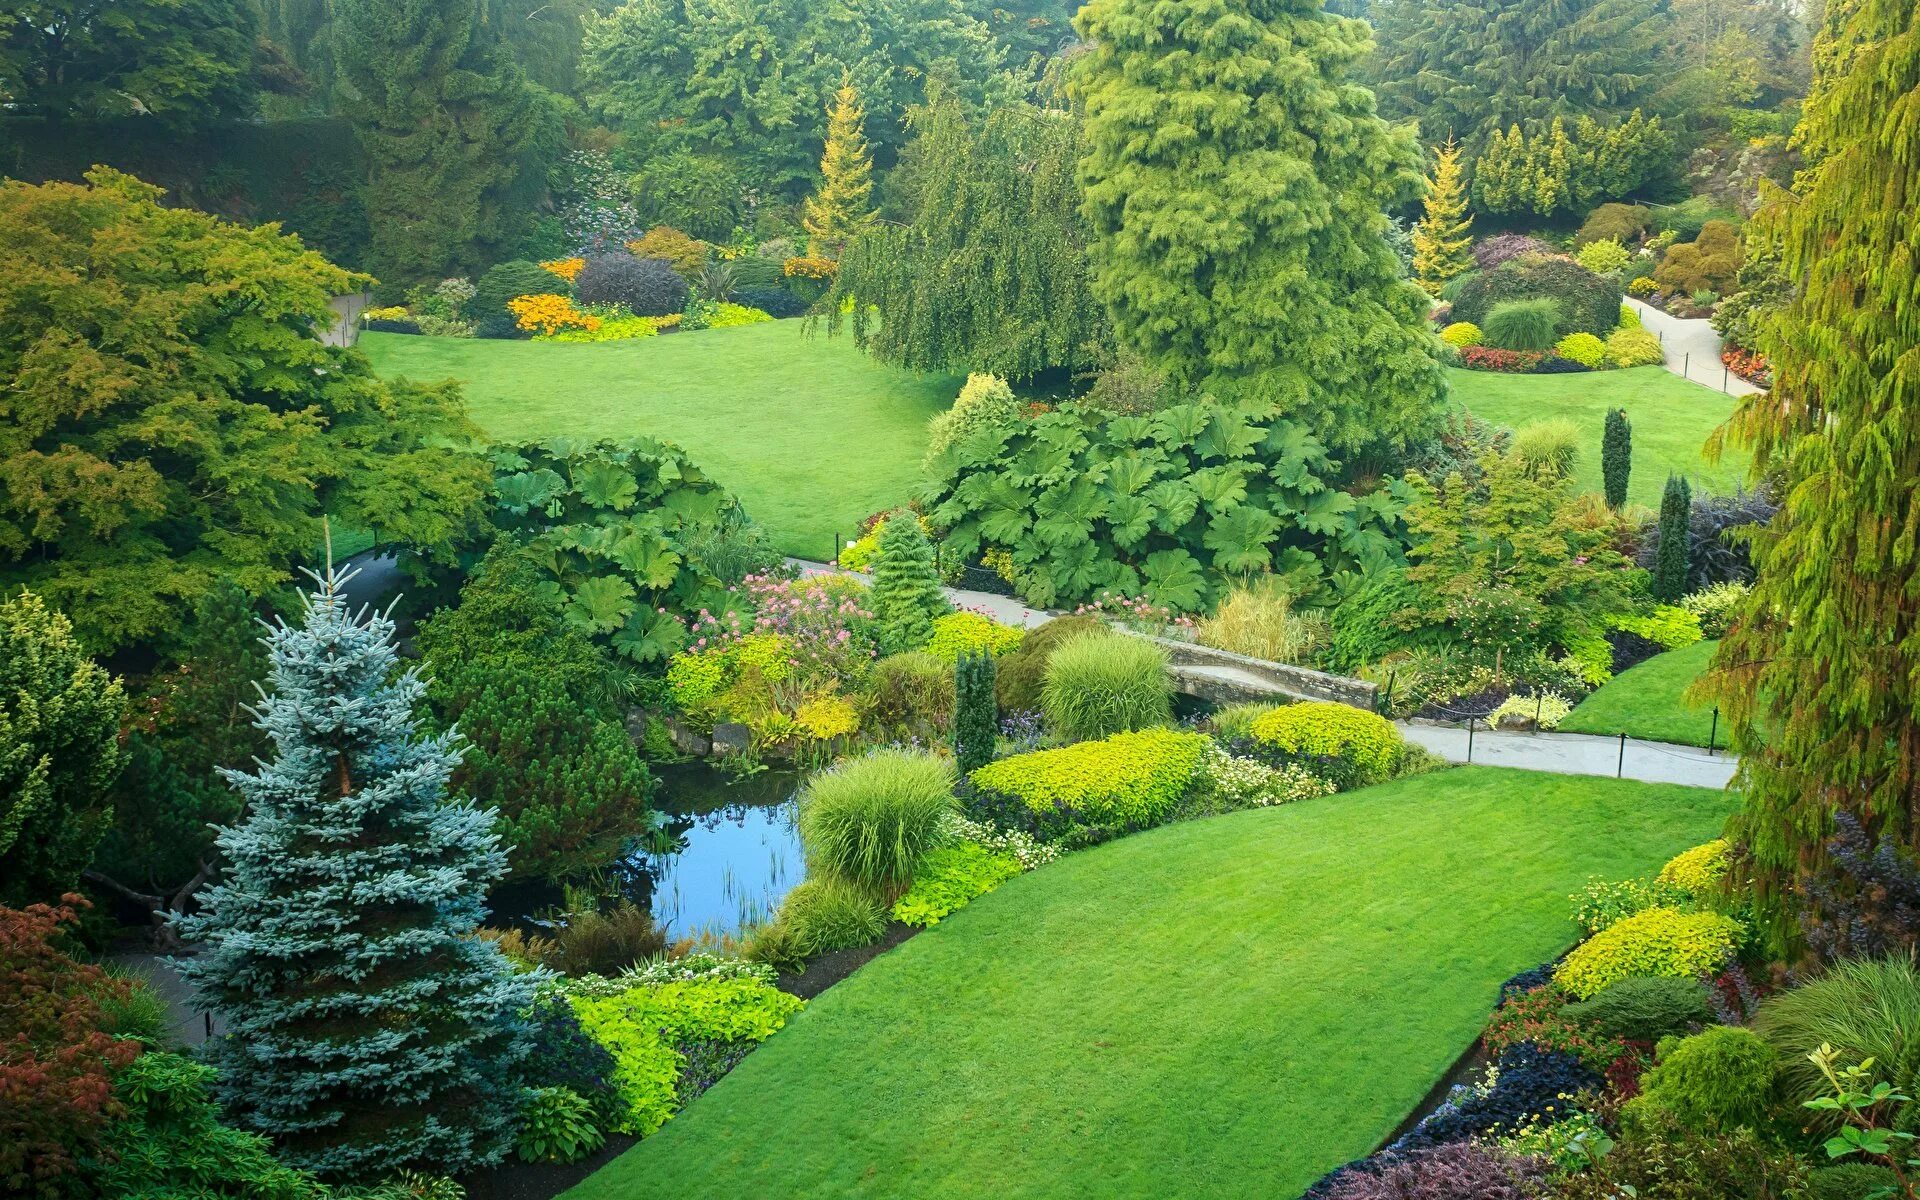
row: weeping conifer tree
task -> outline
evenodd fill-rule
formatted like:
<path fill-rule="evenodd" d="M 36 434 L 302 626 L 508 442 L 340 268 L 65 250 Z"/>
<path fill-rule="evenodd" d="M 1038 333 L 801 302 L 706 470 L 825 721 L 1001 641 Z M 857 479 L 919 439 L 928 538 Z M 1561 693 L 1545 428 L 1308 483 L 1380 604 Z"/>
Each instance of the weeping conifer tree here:
<path fill-rule="evenodd" d="M 1753 546 L 1757 581 L 1715 660 L 1714 691 L 1734 727 L 1742 759 L 1735 785 L 1744 802 L 1731 828 L 1745 851 L 1743 872 L 1777 953 L 1794 947 L 1794 913 L 1827 862 L 1825 843 L 1842 811 L 1856 819 L 1867 836 L 1911 852 L 1920 845 L 1920 605 L 1920 551 L 1920 305 L 1913 300 L 1920 235 L 1911 207 L 1920 190 L 1920 8 L 1915 0 L 1865 0 L 1830 6 L 1814 50 L 1815 80 L 1798 136 L 1809 164 L 1789 195 L 1775 193 L 1760 213 L 1760 237 L 1776 236 L 1795 297 L 1760 333 L 1760 346 L 1774 366 L 1773 390 L 1745 399 L 1731 421 L 1731 434 L 1753 450 L 1757 468 L 1777 473 L 1782 508 Z"/>
<path fill-rule="evenodd" d="M 277 625 L 269 637 L 270 688 L 256 712 L 273 750 L 255 772 L 223 771 L 246 802 L 246 818 L 216 839 L 229 864 L 220 883 L 203 894 L 203 911 L 178 921 L 183 935 L 202 951 L 181 965 L 205 1007 L 223 1018 L 228 1033 L 209 1047 L 225 1106 L 237 1125 L 274 1138 L 287 1162 L 333 1176 L 374 1176 L 410 1167 L 444 1175 L 497 1161 L 511 1146 L 519 1092 L 515 1076 L 525 1049 L 523 1013 L 532 1000 L 536 977 L 514 974 L 495 945 L 471 937 L 485 916 L 484 894 L 507 870 L 490 811 L 443 795 L 459 758 L 457 735 L 420 737 L 414 716 L 426 689 L 414 670 L 397 673 L 392 621 L 382 615 L 350 614 L 341 589 L 351 576 L 329 568 L 307 600 L 302 626 Z"/>

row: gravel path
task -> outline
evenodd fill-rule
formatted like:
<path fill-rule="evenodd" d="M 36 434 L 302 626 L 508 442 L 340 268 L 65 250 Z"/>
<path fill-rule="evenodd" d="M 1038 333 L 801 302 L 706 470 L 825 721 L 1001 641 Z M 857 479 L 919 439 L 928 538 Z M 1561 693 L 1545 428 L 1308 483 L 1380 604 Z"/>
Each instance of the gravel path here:
<path fill-rule="evenodd" d="M 1669 371 L 1689 380 L 1734 396 L 1745 396 L 1762 390 L 1727 371 L 1720 359 L 1723 341 L 1707 319 L 1679 319 L 1634 298 L 1625 301 L 1639 313 L 1644 327 L 1661 339 Z"/>

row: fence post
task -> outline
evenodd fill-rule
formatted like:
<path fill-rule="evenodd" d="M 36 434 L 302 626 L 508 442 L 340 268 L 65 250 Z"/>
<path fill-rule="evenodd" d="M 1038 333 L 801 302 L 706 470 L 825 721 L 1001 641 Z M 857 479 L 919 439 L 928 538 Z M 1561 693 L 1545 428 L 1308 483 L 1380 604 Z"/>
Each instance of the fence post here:
<path fill-rule="evenodd" d="M 1544 696 L 1544 692 L 1536 693 L 1536 707 L 1535 730 L 1536 732 L 1540 731 L 1540 723 Z"/>
<path fill-rule="evenodd" d="M 1390 714 L 1392 697 L 1397 677 L 1397 670 L 1391 670 L 1388 683 L 1381 704 L 1381 715 Z"/>
<path fill-rule="evenodd" d="M 1729 392 L 1730 374 L 1730 368 L 1723 364 L 1723 393 Z"/>
<path fill-rule="evenodd" d="M 1683 378 L 1690 378 L 1690 352 L 1686 352 L 1683 358 Z"/>
<path fill-rule="evenodd" d="M 1717 740 L 1717 727 L 1719 715 L 1719 709 L 1717 705 L 1713 711 L 1708 750 L 1709 756 L 1713 756 L 1715 752 L 1715 744 Z"/>
<path fill-rule="evenodd" d="M 1616 774 L 1616 778 L 1624 778 L 1624 754 L 1626 746 L 1627 736 L 1624 732 L 1619 735 L 1619 750 Z"/>
<path fill-rule="evenodd" d="M 203 1013 L 205 1036 L 206 1041 L 211 1041 L 214 1036 L 212 1013 L 210 1011 Z"/>
<path fill-rule="evenodd" d="M 837 572 L 840 568 L 839 560 L 841 543 L 841 536 L 836 531 L 833 536 L 833 544 L 832 553 L 828 561 L 830 569 Z"/>
<path fill-rule="evenodd" d="M 1470 715 L 1467 729 L 1468 733 L 1467 754 L 1467 764 L 1472 764 L 1475 722 L 1475 717 Z"/>

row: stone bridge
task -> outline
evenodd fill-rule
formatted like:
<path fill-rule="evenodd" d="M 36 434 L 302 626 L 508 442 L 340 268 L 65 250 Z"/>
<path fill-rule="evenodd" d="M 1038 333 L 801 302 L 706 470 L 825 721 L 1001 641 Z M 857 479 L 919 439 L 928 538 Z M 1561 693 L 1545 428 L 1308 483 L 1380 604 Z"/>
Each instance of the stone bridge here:
<path fill-rule="evenodd" d="M 1178 691 L 1220 706 L 1281 699 L 1337 702 L 1376 712 L 1378 686 L 1368 682 L 1284 664 L 1279 664 L 1173 639 L 1148 638 L 1166 650 L 1172 662 L 1171 671 Z"/>

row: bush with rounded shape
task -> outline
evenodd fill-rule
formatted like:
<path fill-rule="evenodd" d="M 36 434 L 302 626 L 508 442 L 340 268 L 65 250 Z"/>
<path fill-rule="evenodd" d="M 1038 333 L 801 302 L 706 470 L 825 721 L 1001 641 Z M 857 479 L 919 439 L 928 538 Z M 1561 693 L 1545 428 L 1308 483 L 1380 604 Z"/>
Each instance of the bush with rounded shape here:
<path fill-rule="evenodd" d="M 698 278 L 707 262 L 710 251 L 708 244 L 668 225 L 657 225 L 637 239 L 626 243 L 626 248 L 636 257 L 643 260 L 654 259 L 664 261 L 677 273 L 691 282 Z"/>
<path fill-rule="evenodd" d="M 732 272 L 733 283 L 736 294 L 742 291 L 784 291 L 785 275 L 782 263 L 753 255 L 730 260 L 727 264 Z"/>
<path fill-rule="evenodd" d="M 1197 779 L 1208 742 L 1204 735 L 1165 729 L 1148 729 L 1002 759 L 971 772 L 975 814 L 1003 827 L 1021 829 L 1051 839 L 1080 826 L 1099 826 L 1114 830 L 1140 829 L 1162 822 L 1172 813 Z"/>
<path fill-rule="evenodd" d="M 1583 267 L 1597 275 L 1605 276 L 1613 275 L 1625 270 L 1632 256 L 1618 240 L 1603 239 L 1591 242 L 1580 248 L 1575 259 Z"/>
<path fill-rule="evenodd" d="M 1637 242 L 1651 223 L 1653 214 L 1651 209 L 1644 206 L 1610 202 L 1599 206 L 1590 213 L 1574 237 L 1574 246 L 1582 248 L 1594 243 L 1610 240 L 1625 246 Z"/>
<path fill-rule="evenodd" d="M 885 894 L 906 887 L 921 856 L 944 840 L 945 819 L 956 810 L 953 794 L 955 778 L 951 762 L 924 752 L 889 748 L 855 759 L 813 776 L 800 797 L 799 832 L 811 871 Z"/>
<path fill-rule="evenodd" d="M 741 181 L 732 166 L 721 158 L 681 150 L 649 160 L 633 178 L 630 187 L 633 201 L 643 221 L 689 231 L 692 235 L 710 239 L 726 239 L 740 219 Z"/>
<path fill-rule="evenodd" d="M 1336 759 L 1349 763 L 1355 774 L 1357 787 L 1387 779 L 1403 740 L 1391 723 L 1377 714 L 1334 702 L 1309 702 L 1279 707 L 1256 720 L 1251 728 L 1254 741 L 1293 757 Z"/>
<path fill-rule="evenodd" d="M 1511 453 L 1523 462 L 1535 478 L 1564 480 L 1571 477 L 1578 462 L 1581 433 L 1577 425 L 1569 418 L 1558 418 L 1532 424 L 1518 431 L 1514 438 Z"/>
<path fill-rule="evenodd" d="M 1656 336 L 1642 328 L 1622 328 L 1610 334 L 1605 341 L 1606 361 L 1616 368 L 1662 365 L 1666 361 L 1664 347 Z"/>
<path fill-rule="evenodd" d="M 1623 303 L 1621 307 L 1617 330 L 1637 330 L 1644 328 L 1642 318 L 1638 310 L 1631 305 Z"/>
<path fill-rule="evenodd" d="M 1686 913 L 1669 907 L 1653 907 L 1618 921 L 1574 949 L 1555 971 L 1555 981 L 1578 999 L 1588 999 L 1621 980 L 1641 976 L 1665 976 L 1694 978 L 1717 971 L 1732 957 L 1743 934 L 1743 926 L 1731 918 L 1716 913 Z"/>
<path fill-rule="evenodd" d="M 1665 1038 L 1660 1044 L 1657 1064 L 1641 1078 L 1641 1094 L 1625 1104 L 1621 1113 L 1629 1130 L 1640 1127 L 1655 1113 L 1663 1113 L 1684 1129 L 1705 1134 L 1727 1133 L 1739 1128 L 1762 1129 L 1767 1121 L 1778 1057 L 1772 1046 L 1748 1028 L 1721 1026 L 1684 1038 Z"/>
<path fill-rule="evenodd" d="M 1542 297 L 1530 299 L 1504 301 L 1495 305 L 1486 315 L 1483 328 L 1486 342 L 1497 348 L 1524 351 L 1542 351 L 1550 349 L 1555 345 L 1563 318 L 1561 305 L 1554 299 Z"/>
<path fill-rule="evenodd" d="M 933 636 L 926 649 L 930 655 L 948 665 L 956 663 L 964 652 L 985 651 L 997 657 L 1005 656 L 1020 646 L 1024 631 L 1019 627 L 1004 625 L 979 612 L 962 610 L 934 619 Z"/>
<path fill-rule="evenodd" d="M 869 945 L 885 936 L 887 916 L 884 906 L 868 890 L 836 878 L 809 879 L 795 887 L 782 902 L 778 921 L 787 926 L 801 955 L 807 957 Z"/>
<path fill-rule="evenodd" d="M 687 282 L 663 260 L 639 258 L 629 253 L 616 252 L 590 257 L 574 281 L 575 298 L 582 304 L 622 306 L 637 316 L 662 316 L 683 311 L 690 291 Z"/>
<path fill-rule="evenodd" d="M 1478 271 L 1489 271 L 1513 259 L 1533 255 L 1549 255 L 1555 252 L 1553 248 L 1543 241 L 1528 235 L 1513 233 L 1504 233 L 1485 238 L 1474 246 L 1472 251 Z"/>
<path fill-rule="evenodd" d="M 1606 345 L 1599 336 L 1583 332 L 1567 334 L 1555 344 L 1554 351 L 1562 357 L 1581 364 L 1589 368 L 1600 368 L 1606 360 Z"/>
<path fill-rule="evenodd" d="M 1482 329 L 1471 322 L 1457 321 L 1446 326 L 1439 335 L 1442 341 L 1457 348 L 1482 344 L 1484 336 Z"/>
<path fill-rule="evenodd" d="M 916 737 L 916 731 L 932 734 L 945 730 L 953 715 L 955 697 L 952 665 L 923 650 L 883 657 L 874 664 L 868 683 L 872 718 L 884 736 Z"/>
<path fill-rule="evenodd" d="M 1351 1169 L 1318 1195 L 1319 1200 L 1529 1200 L 1541 1196 L 1552 1165 L 1540 1158 L 1512 1156 L 1489 1146 L 1469 1141 L 1384 1157 L 1382 1162 Z"/>
<path fill-rule="evenodd" d="M 928 428 L 928 444 L 923 461 L 930 464 L 950 448 L 976 432 L 1003 424 L 1009 425 L 1019 421 L 1020 406 L 1006 380 L 990 374 L 971 373 L 951 408 L 931 418 Z"/>
<path fill-rule="evenodd" d="M 1661 287 L 1671 292 L 1690 295 L 1707 291 L 1719 293 L 1729 290 L 1735 282 L 1741 263 L 1741 249 L 1738 231 L 1729 221 L 1710 220 L 1704 223 L 1696 240 L 1671 246 L 1653 276 Z"/>
<path fill-rule="evenodd" d="M 1730 868 L 1732 845 L 1726 838 L 1713 840 L 1677 855 L 1665 864 L 1659 876 L 1661 882 L 1676 885 L 1696 899 L 1703 899 L 1715 893 Z"/>
<path fill-rule="evenodd" d="M 775 319 L 787 319 L 804 315 L 811 306 L 807 301 L 783 289 L 759 289 L 735 288 L 734 297 L 739 303 L 761 311 Z"/>
<path fill-rule="evenodd" d="M 1802 986 L 1770 996 L 1757 1012 L 1752 1027 L 1779 1052 L 1785 1103 L 1796 1107 L 1804 1101 L 1829 1094 L 1829 1084 L 1807 1056 L 1825 1043 L 1839 1051 L 1843 1065 L 1856 1065 L 1870 1056 L 1876 1061 L 1871 1073 L 1908 1096 L 1920 1095 L 1920 970 L 1909 958 L 1841 960 L 1824 975 Z M 1920 1111 L 1911 1100 L 1898 1106 L 1894 1126 L 1911 1129 Z"/>
<path fill-rule="evenodd" d="M 1112 632 L 1090 633 L 1065 644 L 1049 658 L 1040 705 L 1050 731 L 1067 741 L 1085 741 L 1169 723 L 1172 718 L 1172 686 L 1167 652 L 1147 639 Z"/>
<path fill-rule="evenodd" d="M 1504 301 L 1551 298 L 1561 304 L 1561 332 L 1589 332 L 1603 337 L 1616 326 L 1623 293 L 1618 283 L 1605 279 L 1565 257 L 1534 255 L 1509 260 L 1497 268 L 1472 277 L 1454 301 L 1453 319 L 1478 323 L 1486 329 L 1490 310 Z"/>
<path fill-rule="evenodd" d="M 509 315 L 507 306 L 509 301 L 521 296 L 555 293 L 564 289 L 565 283 L 540 265 L 526 260 L 513 260 L 494 265 L 483 274 L 475 286 L 475 293 L 465 307 L 466 315 L 479 323 Z"/>
<path fill-rule="evenodd" d="M 1017 650 L 1000 660 L 997 666 L 995 691 L 999 709 L 1006 714 L 1032 713 L 1041 711 L 1047 665 L 1055 651 L 1068 642 L 1086 634 L 1107 631 L 1107 626 L 1099 617 L 1087 615 L 1077 615 L 1054 619 L 1027 633 Z"/>
<path fill-rule="evenodd" d="M 1672 977 L 1639 977 L 1620 980 L 1588 1000 L 1571 1003 L 1561 1009 L 1562 1016 L 1602 1036 L 1637 1041 L 1655 1042 L 1664 1037 L 1688 1034 L 1696 1028 L 1716 1024 L 1717 1018 L 1705 986 L 1696 979 Z"/>

